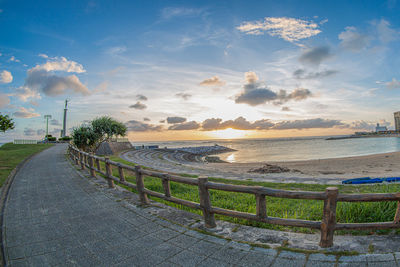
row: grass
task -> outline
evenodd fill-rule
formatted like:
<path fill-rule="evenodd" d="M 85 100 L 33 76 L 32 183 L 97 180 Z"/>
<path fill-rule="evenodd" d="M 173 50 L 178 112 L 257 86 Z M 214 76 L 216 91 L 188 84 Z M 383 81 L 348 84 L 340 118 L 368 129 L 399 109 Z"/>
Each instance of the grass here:
<path fill-rule="evenodd" d="M 397 202 L 367 202 L 351 203 L 339 202 L 337 206 L 337 221 L 341 223 L 379 222 L 392 221 L 397 207 Z M 266 197 L 267 205 L 267 215 L 273 217 L 299 219 L 317 221 L 322 221 L 323 201 L 315 200 L 303 200 Z M 254 195 L 249 194 L 210 190 L 212 205 L 217 207 L 256 214 L 256 203 Z M 327 185 L 301 184 L 288 184 L 265 182 L 242 181 L 208 177 L 210 181 L 233 184 L 265 186 L 265 187 L 288 190 L 319 191 L 325 191 Z M 400 184 L 376 184 L 372 185 L 361 185 L 357 186 L 337 185 L 340 193 L 389 193 L 400 192 Z M 228 217 L 226 216 L 216 215 L 216 218 L 240 224 L 278 230 L 286 230 L 307 233 L 314 233 L 315 230 L 304 228 L 287 227 Z M 198 188 L 194 186 L 171 182 L 171 191 L 173 196 L 183 199 L 199 203 Z M 144 179 L 145 187 L 151 190 L 163 193 L 163 189 L 161 179 L 146 176 Z M 376 230 L 372 231 L 335 231 L 340 234 L 349 233 L 358 235 L 363 234 L 386 234 L 394 230 Z M 154 200 L 194 213 L 201 214 L 200 211 L 152 197 L 150 197 Z M 135 177 L 133 173 L 125 171 L 125 177 L 128 182 L 135 183 Z M 111 156 L 111 160 L 129 165 L 135 165 L 116 156 Z M 113 175 L 118 177 L 118 172 L 117 168 L 113 168 Z M 179 174 L 184 177 L 196 177 L 195 175 Z"/>
<path fill-rule="evenodd" d="M 47 144 L 25 145 L 16 145 L 11 143 L 7 143 L 0 147 L 0 186 L 2 186 L 8 176 L 15 167 L 21 162 L 28 157 L 33 154 L 41 151 L 53 145 L 51 144 Z"/>

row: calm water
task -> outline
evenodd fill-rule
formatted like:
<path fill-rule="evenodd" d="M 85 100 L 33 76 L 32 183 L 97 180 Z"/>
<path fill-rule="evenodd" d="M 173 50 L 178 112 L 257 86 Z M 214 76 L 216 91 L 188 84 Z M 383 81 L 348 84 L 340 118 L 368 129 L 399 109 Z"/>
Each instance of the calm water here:
<path fill-rule="evenodd" d="M 317 159 L 334 158 L 366 155 L 391 152 L 400 151 L 400 138 L 390 137 L 392 138 L 364 138 L 336 140 L 324 140 L 328 137 L 308 137 L 306 138 L 259 139 L 222 140 L 202 141 L 181 141 L 159 142 L 133 142 L 134 145 L 152 145 L 152 144 L 170 148 L 188 146 L 199 146 L 212 145 L 216 144 L 232 148 L 239 151 L 226 153 L 218 155 L 222 160 L 232 162 L 240 162 L 244 163 L 266 161 L 288 161 Z"/>

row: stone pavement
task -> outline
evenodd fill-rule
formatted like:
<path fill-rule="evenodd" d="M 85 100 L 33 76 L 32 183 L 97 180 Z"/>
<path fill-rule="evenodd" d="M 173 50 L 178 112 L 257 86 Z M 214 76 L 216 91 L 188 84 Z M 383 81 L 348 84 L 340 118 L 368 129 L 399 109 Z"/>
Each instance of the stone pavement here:
<path fill-rule="evenodd" d="M 336 257 L 332 255 L 298 253 L 253 247 L 249 245 L 202 234 L 163 220 L 147 213 L 142 207 L 133 206 L 128 209 L 119 201 L 115 200 L 77 173 L 65 157 L 66 145 L 57 145 L 35 156 L 23 166 L 17 174 L 10 189 L 4 212 L 3 231 L 3 242 L 7 266 L 281 266 L 398 266 L 397 262 L 400 258 L 400 253 Z"/>

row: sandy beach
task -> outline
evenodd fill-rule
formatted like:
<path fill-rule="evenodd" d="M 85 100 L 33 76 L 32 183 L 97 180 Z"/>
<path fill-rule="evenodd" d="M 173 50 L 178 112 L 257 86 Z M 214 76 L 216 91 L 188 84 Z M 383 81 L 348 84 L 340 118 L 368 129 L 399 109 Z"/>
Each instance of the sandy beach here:
<path fill-rule="evenodd" d="M 387 153 L 363 156 L 315 160 L 282 162 L 235 163 L 205 163 L 201 161 L 192 161 L 187 159 L 187 154 L 179 152 L 175 153 L 166 152 L 161 150 L 133 150 L 121 154 L 121 158 L 161 171 L 177 173 L 242 180 L 264 181 L 290 183 L 307 183 L 338 184 L 345 179 L 365 177 L 395 177 L 400 176 L 400 152 Z M 253 171 L 262 168 L 267 164 L 272 165 L 273 169 L 289 169 L 285 171 L 271 172 L 261 172 Z"/>
<path fill-rule="evenodd" d="M 253 169 L 261 168 L 266 164 L 276 165 L 280 167 L 284 167 L 292 170 L 288 172 L 264 174 L 267 176 L 272 176 L 274 175 L 292 177 L 292 176 L 322 178 L 355 178 L 368 176 L 373 177 L 389 177 L 400 176 L 400 152 L 392 152 L 394 153 L 389 153 L 352 157 L 312 160 L 302 161 L 280 162 L 250 163 L 227 163 L 223 164 L 217 163 L 208 163 L 206 168 L 214 168 L 223 169 L 230 172 L 236 172 L 243 173 Z"/>

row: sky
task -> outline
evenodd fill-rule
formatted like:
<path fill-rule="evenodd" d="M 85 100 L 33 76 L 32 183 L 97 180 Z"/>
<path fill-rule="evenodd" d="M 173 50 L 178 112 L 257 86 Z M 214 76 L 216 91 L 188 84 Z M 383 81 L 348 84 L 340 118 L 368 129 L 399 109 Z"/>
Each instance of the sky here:
<path fill-rule="evenodd" d="M 382 1 L 139 1 L 0 1 L 0 112 L 13 118 L 16 125 L 14 130 L 0 134 L 0 143 L 16 139 L 43 139 L 46 126 L 44 115 L 52 115 L 48 130 L 55 136 L 60 136 L 65 99 L 69 99 L 68 108 L 67 133 L 71 134 L 72 129 L 97 117 L 107 115 L 127 124 L 129 140 L 190 140 L 228 138 L 264 138 L 350 134 L 356 131 L 372 131 L 377 123 L 394 129 L 393 112 L 400 110 L 400 56 L 400 21 L 399 17 L 400 5 L 396 0 Z"/>

